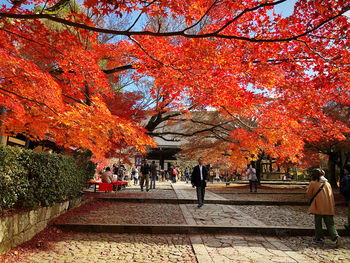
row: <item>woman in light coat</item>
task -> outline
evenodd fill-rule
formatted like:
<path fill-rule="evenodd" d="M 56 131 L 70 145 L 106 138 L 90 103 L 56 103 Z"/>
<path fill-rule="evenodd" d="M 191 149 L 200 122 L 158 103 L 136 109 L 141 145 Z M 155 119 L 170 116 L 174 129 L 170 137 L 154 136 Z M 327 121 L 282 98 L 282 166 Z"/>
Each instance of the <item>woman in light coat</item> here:
<path fill-rule="evenodd" d="M 139 173 L 137 168 L 135 168 L 134 172 L 133 170 L 134 174 L 133 177 L 134 181 L 134 185 L 137 185 L 138 183 L 139 177 Z"/>
<path fill-rule="evenodd" d="M 328 181 L 324 176 L 325 174 L 323 170 L 319 169 L 312 170 L 312 180 L 309 185 L 306 192 L 307 196 L 311 198 L 314 197 L 314 198 L 309 208 L 309 214 L 314 214 L 315 222 L 315 241 L 324 241 L 324 234 L 322 228 L 322 219 L 323 219 L 331 238 L 335 243 L 336 247 L 342 247 L 342 241 L 335 228 L 333 216 L 334 216 L 334 209 L 335 205 L 334 202 L 334 198 L 331 186 Z M 318 191 L 323 184 L 323 187 L 321 191 Z M 317 192 L 319 193 L 316 195 Z"/>
<path fill-rule="evenodd" d="M 257 192 L 257 182 L 256 169 L 254 169 L 252 165 L 249 165 L 249 166 L 247 170 L 247 174 L 246 172 L 249 182 L 250 193 L 251 191 L 252 193 L 252 186 L 254 183 L 255 192 Z"/>

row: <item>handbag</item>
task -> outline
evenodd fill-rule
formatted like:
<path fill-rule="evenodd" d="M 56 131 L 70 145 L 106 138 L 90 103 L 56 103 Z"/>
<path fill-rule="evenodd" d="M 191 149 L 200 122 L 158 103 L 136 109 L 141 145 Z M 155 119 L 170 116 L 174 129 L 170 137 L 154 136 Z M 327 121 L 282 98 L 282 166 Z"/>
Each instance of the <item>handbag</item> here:
<path fill-rule="evenodd" d="M 324 182 L 312 198 L 310 199 L 309 204 L 310 205 L 311 205 L 313 201 L 318 194 L 323 188 L 325 184 Z"/>

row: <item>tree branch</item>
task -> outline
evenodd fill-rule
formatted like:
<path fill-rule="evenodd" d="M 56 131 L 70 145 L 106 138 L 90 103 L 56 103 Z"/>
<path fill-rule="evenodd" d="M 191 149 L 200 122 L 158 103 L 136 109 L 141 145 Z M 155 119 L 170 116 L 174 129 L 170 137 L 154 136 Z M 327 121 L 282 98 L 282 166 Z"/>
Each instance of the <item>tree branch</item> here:
<path fill-rule="evenodd" d="M 17 37 L 22 38 L 30 42 L 32 42 L 41 46 L 45 47 L 46 45 L 43 44 L 32 39 L 30 39 L 28 38 L 13 32 L 5 29 L 4 28 L 0 28 L 0 30 L 1 30 L 7 33 L 17 36 Z"/>
<path fill-rule="evenodd" d="M 333 62 L 334 60 L 333 58 L 331 59 L 326 58 L 321 54 L 318 52 L 314 50 L 310 47 L 306 41 L 300 39 L 296 40 L 304 44 L 307 48 L 308 49 L 313 53 L 318 56 L 323 60 L 326 62 Z"/>
<path fill-rule="evenodd" d="M 143 13 L 141 12 L 135 20 L 133 24 L 126 30 L 129 31 L 136 25 L 136 24 L 138 20 L 139 20 Z M 146 4 L 145 7 L 148 7 L 157 1 L 158 0 L 155 0 L 151 2 Z"/>
<path fill-rule="evenodd" d="M 272 6 L 277 5 L 286 1 L 288 0 L 281 0 L 276 2 L 270 3 L 264 3 L 259 5 L 252 8 L 247 8 L 244 10 L 239 14 L 235 17 L 229 21 L 223 26 L 218 30 L 213 33 L 216 34 L 217 34 L 224 30 L 226 28 L 241 17 L 246 13 L 248 12 L 255 11 L 263 7 L 270 6 Z"/>
<path fill-rule="evenodd" d="M 0 90 L 4 92 L 3 93 L 4 95 L 8 95 L 11 94 L 21 99 L 29 101 L 34 103 L 38 105 L 40 105 L 46 107 L 52 112 L 56 115 L 60 115 L 57 112 L 46 104 L 42 102 L 37 101 L 33 99 L 28 98 L 21 95 L 17 94 L 16 93 L 5 89 L 0 86 Z M 6 94 L 7 92 L 9 94 Z M 4 93 L 5 91 L 6 93 Z"/>
<path fill-rule="evenodd" d="M 69 0 L 62 0 L 58 2 L 54 5 L 46 9 L 45 11 L 52 12 L 58 11 L 65 6 L 71 1 Z"/>
<path fill-rule="evenodd" d="M 217 31 L 215 32 L 200 34 L 186 34 L 184 30 L 171 32 L 155 32 L 147 30 L 142 31 L 138 31 L 116 30 L 96 27 L 83 24 L 76 22 L 71 21 L 51 15 L 47 14 L 16 14 L 12 13 L 0 12 L 0 16 L 3 17 L 19 19 L 47 19 L 59 23 L 95 32 L 117 35 L 121 35 L 130 37 L 133 36 L 145 36 L 164 37 L 181 36 L 187 38 L 199 39 L 204 38 L 211 38 L 232 39 L 245 41 L 252 42 L 269 42 L 267 43 L 276 42 L 286 42 L 298 39 L 309 34 L 313 32 L 327 23 L 342 15 L 346 12 L 350 10 L 350 5 L 343 8 L 343 10 L 336 14 L 324 20 L 315 26 L 307 30 L 302 33 L 288 37 L 282 38 L 262 38 L 260 39 L 248 37 L 220 34 Z M 219 32 L 224 28 L 222 28 Z"/>
<path fill-rule="evenodd" d="M 195 23 L 189 27 L 188 26 L 185 30 L 184 28 L 184 31 L 187 31 L 196 26 L 203 20 L 205 16 L 207 16 L 210 11 L 215 5 L 218 1 L 219 0 L 215 0 L 213 3 L 207 10 L 199 20 Z"/>
<path fill-rule="evenodd" d="M 161 61 L 157 59 L 146 51 L 139 42 L 134 39 L 130 36 L 129 38 L 142 50 L 145 54 L 153 60 L 166 67 L 169 67 L 182 73 L 183 75 L 183 72 L 179 69 L 171 65 L 166 64 Z"/>
<path fill-rule="evenodd" d="M 130 69 L 133 69 L 134 68 L 133 65 L 129 64 L 130 65 L 127 65 L 116 67 L 112 69 L 101 70 L 106 74 L 111 74 L 123 71 Z"/>
<path fill-rule="evenodd" d="M 225 106 L 221 106 L 229 115 L 241 124 L 241 126 L 246 128 L 247 130 L 252 131 L 255 127 L 250 126 L 246 124 L 241 120 L 235 116 L 230 112 L 229 111 Z"/>

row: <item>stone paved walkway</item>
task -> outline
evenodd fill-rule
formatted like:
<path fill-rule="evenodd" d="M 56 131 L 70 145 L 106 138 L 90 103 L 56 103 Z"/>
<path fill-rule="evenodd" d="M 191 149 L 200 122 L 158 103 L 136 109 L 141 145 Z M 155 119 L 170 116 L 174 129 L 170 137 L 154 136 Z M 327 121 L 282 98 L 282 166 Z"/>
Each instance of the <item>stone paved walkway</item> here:
<path fill-rule="evenodd" d="M 12 250 L 5 257 L 0 258 L 0 262 L 168 262 L 197 262 L 201 263 L 236 262 L 350 262 L 350 237 L 343 237 L 344 247 L 337 250 L 333 243 L 328 239 L 322 244 L 314 243 L 311 236 L 295 237 L 275 237 L 256 235 L 228 234 L 207 234 L 193 235 L 165 234 L 154 235 L 150 234 L 83 233 L 63 232 L 52 228 L 48 228 L 32 240 Z M 92 221 L 102 223 L 159 224 L 176 223 L 194 225 L 226 225 L 249 226 L 265 226 L 272 222 L 274 217 L 281 217 L 283 222 L 288 218 L 299 223 L 309 216 L 305 213 L 305 206 L 300 210 L 289 207 L 239 206 L 206 204 L 200 209 L 194 204 L 161 204 L 103 201 L 90 201 L 90 207 L 83 207 L 60 219 L 86 223 Z M 141 192 L 136 185 L 118 193 L 109 193 L 105 195 L 117 195 L 125 197 L 164 198 L 175 198 L 196 199 L 196 192 L 190 185 L 181 182 L 171 185 L 167 182 L 158 184 L 158 189 L 147 192 Z M 226 196 L 207 191 L 205 200 L 224 200 Z M 342 217 L 342 208 L 338 216 Z M 289 209 L 294 209 L 289 215 Z"/>

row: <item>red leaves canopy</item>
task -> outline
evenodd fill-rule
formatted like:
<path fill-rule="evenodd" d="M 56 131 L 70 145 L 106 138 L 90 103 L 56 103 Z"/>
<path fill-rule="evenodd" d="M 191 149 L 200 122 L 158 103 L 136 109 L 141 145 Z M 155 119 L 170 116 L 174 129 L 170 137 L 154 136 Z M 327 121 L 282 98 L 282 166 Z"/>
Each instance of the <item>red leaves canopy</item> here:
<path fill-rule="evenodd" d="M 342 0 L 323 1 L 299 0 L 294 7 L 293 14 L 285 18 L 277 13 L 275 7 L 287 1 L 263 1 L 253 0 L 231 1 L 176 0 L 160 1 L 128 1 L 86 0 L 82 2 L 86 12 L 70 12 L 64 19 L 45 11 L 31 11 L 28 5 L 36 4 L 43 8 L 64 6 L 66 1 L 27 0 L 22 2 L 27 5 L 4 6 L 0 10 L 0 37 L 1 67 L 0 95 L 2 105 L 8 109 L 8 113 L 2 117 L 4 131 L 22 130 L 41 138 L 48 134 L 62 144 L 90 148 L 100 155 L 108 148 L 111 136 L 128 144 L 143 145 L 151 143 L 133 117 L 133 104 L 126 104 L 120 108 L 110 106 L 115 98 L 105 74 L 101 69 L 101 61 L 106 61 L 107 69 L 128 64 L 134 65 L 133 77 L 136 81 L 145 76 L 153 77 L 155 84 L 150 90 L 154 97 L 161 96 L 162 100 L 157 105 L 158 109 L 167 109 L 171 106 L 179 110 L 188 106 L 185 102 L 190 101 L 193 108 L 215 107 L 228 118 L 254 119 L 256 124 L 252 127 L 244 127 L 233 132 L 237 144 L 231 146 L 236 155 L 256 154 L 260 148 L 272 156 L 293 162 L 301 158 L 305 142 L 324 140 L 344 140 L 349 130 L 349 123 L 334 119 L 323 111 L 330 103 L 349 107 L 349 43 L 350 31 L 349 20 L 344 14 L 350 10 L 348 1 Z M 134 14 L 148 14 L 156 23 L 149 23 L 142 31 L 138 25 L 142 20 L 133 15 L 134 20 L 126 30 L 96 27 L 86 15 L 123 17 Z M 114 44 L 100 44 L 97 39 L 99 33 L 113 34 L 129 38 Z M 172 19 L 171 26 L 166 25 L 166 19 Z M 52 23 L 62 26 L 53 29 Z"/>

